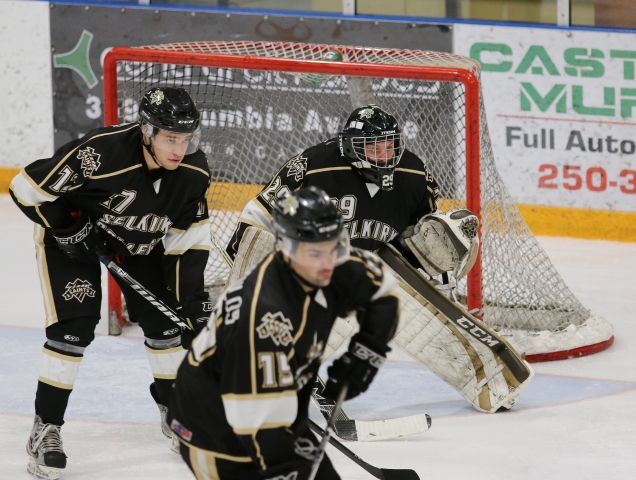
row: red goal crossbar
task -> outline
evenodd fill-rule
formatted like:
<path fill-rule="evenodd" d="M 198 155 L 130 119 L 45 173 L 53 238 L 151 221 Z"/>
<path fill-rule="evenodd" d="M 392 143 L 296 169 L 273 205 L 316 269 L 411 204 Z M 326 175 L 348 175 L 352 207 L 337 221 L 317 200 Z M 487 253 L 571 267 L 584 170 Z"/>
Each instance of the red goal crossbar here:
<path fill-rule="evenodd" d="M 466 175 L 466 208 L 473 212 L 481 219 L 480 154 L 480 99 L 478 78 L 473 70 L 450 66 L 446 67 L 342 62 L 211 53 L 197 53 L 189 51 L 160 50 L 159 48 L 133 48 L 115 47 L 105 56 L 103 69 L 104 77 L 104 104 L 105 126 L 119 124 L 119 114 L 117 76 L 117 62 L 124 61 L 189 66 L 288 72 L 292 73 L 321 74 L 339 76 L 372 77 L 427 81 L 454 82 L 463 84 L 465 89 Z M 483 308 L 481 246 L 476 263 L 468 275 L 468 295 L 467 302 L 469 310 Z M 123 326 L 121 293 L 115 281 L 109 276 L 109 303 L 108 312 L 110 321 L 117 318 Z M 386 55 L 399 54 L 400 50 L 385 50 Z M 341 49 L 354 51 L 360 47 L 337 47 Z M 481 240 L 481 225 L 478 234 Z"/>

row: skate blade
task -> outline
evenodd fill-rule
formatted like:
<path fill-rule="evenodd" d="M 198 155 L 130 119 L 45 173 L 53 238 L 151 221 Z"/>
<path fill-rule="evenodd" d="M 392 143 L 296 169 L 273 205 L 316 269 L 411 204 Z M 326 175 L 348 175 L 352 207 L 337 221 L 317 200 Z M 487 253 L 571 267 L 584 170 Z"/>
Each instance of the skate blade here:
<path fill-rule="evenodd" d="M 41 465 L 37 464 L 35 458 L 30 457 L 27 468 L 28 473 L 33 476 L 43 479 L 48 480 L 59 480 L 60 476 L 60 469 Z"/>
<path fill-rule="evenodd" d="M 176 454 L 180 454 L 180 443 L 178 439 L 177 435 L 173 434 L 171 438 L 170 450 L 174 453 Z"/>

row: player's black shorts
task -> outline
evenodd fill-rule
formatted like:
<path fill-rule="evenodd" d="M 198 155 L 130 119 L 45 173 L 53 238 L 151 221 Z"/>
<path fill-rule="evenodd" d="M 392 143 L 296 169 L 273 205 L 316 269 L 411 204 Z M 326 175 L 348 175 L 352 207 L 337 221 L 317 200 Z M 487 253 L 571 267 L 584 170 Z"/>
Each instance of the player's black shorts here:
<path fill-rule="evenodd" d="M 197 480 L 206 480 L 210 478 L 217 478 L 221 480 L 280 480 L 285 479 L 304 480 L 308 478 L 311 468 L 311 461 L 300 462 L 297 468 L 291 467 L 286 471 L 278 471 L 269 476 L 264 477 L 261 470 L 247 457 L 231 457 L 221 454 L 196 448 L 181 441 L 180 448 L 180 454 L 194 475 Z M 341 478 L 335 470 L 329 458 L 325 454 L 315 476 L 315 480 L 337 480 Z"/>
<path fill-rule="evenodd" d="M 43 242 L 38 242 L 36 247 L 39 274 L 47 318 L 46 326 L 48 331 L 53 326 L 53 330 L 64 330 L 64 334 L 86 337 L 87 332 L 82 330 L 94 330 L 100 315 L 102 297 L 101 284 L 102 271 L 99 263 L 87 265 L 70 258 L 58 248 L 47 232 Z M 159 243 L 149 255 L 121 257 L 117 258 L 119 266 L 157 297 L 169 305 L 175 301 L 169 289 L 162 266 L 163 246 Z M 124 295 L 130 320 L 138 323 L 148 338 L 163 339 L 176 336 L 180 332 L 173 322 L 131 288 L 117 280 Z M 86 319 L 91 326 L 80 321 L 72 321 Z"/>

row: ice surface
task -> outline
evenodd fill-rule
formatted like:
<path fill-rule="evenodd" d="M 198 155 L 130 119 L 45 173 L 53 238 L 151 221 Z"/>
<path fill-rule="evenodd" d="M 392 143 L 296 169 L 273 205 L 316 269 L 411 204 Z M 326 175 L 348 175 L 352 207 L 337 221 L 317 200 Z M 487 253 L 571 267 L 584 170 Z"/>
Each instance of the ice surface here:
<path fill-rule="evenodd" d="M 543 237 L 539 239 L 571 289 L 585 304 L 614 324 L 616 340 L 611 349 L 589 357 L 534 365 L 537 376 L 523 393 L 519 405 L 509 412 L 491 415 L 475 412 L 455 391 L 396 348 L 368 393 L 344 405 L 348 414 L 360 419 L 374 420 L 428 412 L 433 418 L 433 428 L 424 434 L 378 443 L 349 443 L 348 447 L 368 462 L 384 468 L 413 468 L 423 479 L 632 479 L 636 460 L 636 244 Z M 87 351 L 71 397 L 62 434 L 69 462 L 61 480 L 134 479 L 174 479 L 193 478 L 179 457 L 168 450 L 168 442 L 160 432 L 158 411 L 147 391 L 151 378 L 139 330 L 129 328 L 121 338 L 99 335 Z M 12 204 L 8 196 L 0 194 L 0 237 L 2 309 L 0 315 L 0 480 L 27 479 L 25 445 L 32 424 L 33 402 L 43 341 L 43 309 L 32 244 L 32 225 Z M 328 453 L 345 479 L 371 479 L 369 475 L 332 448 Z"/>

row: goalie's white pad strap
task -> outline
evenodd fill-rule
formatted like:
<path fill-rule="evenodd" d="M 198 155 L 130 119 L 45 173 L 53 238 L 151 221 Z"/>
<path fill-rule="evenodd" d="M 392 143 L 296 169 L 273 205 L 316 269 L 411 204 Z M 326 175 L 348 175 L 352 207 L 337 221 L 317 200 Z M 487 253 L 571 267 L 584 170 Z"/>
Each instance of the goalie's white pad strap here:
<path fill-rule="evenodd" d="M 274 250 L 275 241 L 275 237 L 271 232 L 255 227 L 251 226 L 246 229 L 242 238 L 226 285 L 230 284 L 234 281 L 243 276 L 250 268 L 258 263 Z"/>
<path fill-rule="evenodd" d="M 400 318 L 394 342 L 438 376 L 456 389 L 479 411 L 493 413 L 502 406 L 510 408 L 517 402 L 519 393 L 529 382 L 534 374 L 526 362 L 530 375 L 522 384 L 516 379 L 502 359 L 487 346 L 488 342 L 506 342 L 493 331 L 466 312 L 463 319 L 459 319 L 462 329 L 457 326 L 400 278 Z M 475 337 L 482 337 L 481 341 Z"/>

